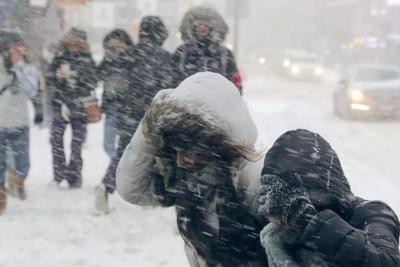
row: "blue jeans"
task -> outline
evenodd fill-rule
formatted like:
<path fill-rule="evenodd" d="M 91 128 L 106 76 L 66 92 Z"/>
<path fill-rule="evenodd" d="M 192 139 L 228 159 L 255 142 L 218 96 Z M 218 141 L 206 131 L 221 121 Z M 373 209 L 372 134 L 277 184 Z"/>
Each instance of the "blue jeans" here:
<path fill-rule="evenodd" d="M 9 156 L 11 156 L 14 163 L 14 170 L 17 176 L 24 179 L 28 176 L 28 172 L 30 167 L 29 146 L 30 146 L 29 131 L 29 127 L 23 127 L 21 128 L 1 128 L 0 131 L 0 188 L 3 188 L 5 184 L 5 173 L 7 166 L 7 146 L 9 149 Z"/>
<path fill-rule="evenodd" d="M 106 112 L 104 128 L 104 136 L 103 145 L 104 149 L 107 154 L 111 159 L 115 156 L 118 142 L 118 132 L 117 119 L 116 112 Z"/>
<path fill-rule="evenodd" d="M 105 186 L 108 193 L 114 193 L 116 186 L 116 173 L 119 162 L 126 148 L 129 144 L 133 135 L 138 127 L 139 121 L 131 124 L 126 124 L 119 128 L 119 134 L 118 145 L 114 157 L 112 158 L 102 182 Z"/>

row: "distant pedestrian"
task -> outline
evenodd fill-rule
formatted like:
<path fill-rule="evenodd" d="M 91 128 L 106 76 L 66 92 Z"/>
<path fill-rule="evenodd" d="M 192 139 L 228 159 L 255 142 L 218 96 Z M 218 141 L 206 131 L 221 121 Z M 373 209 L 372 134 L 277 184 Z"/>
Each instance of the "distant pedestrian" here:
<path fill-rule="evenodd" d="M 105 56 L 97 68 L 97 73 L 98 81 L 104 82 L 103 86 L 104 88 L 102 99 L 102 111 L 105 115 L 104 132 L 103 146 L 108 156 L 112 159 L 115 155 L 118 143 L 118 121 L 120 117 L 120 101 L 118 101 L 121 96 L 122 92 L 129 90 L 130 77 L 130 73 L 133 66 L 133 59 L 132 54 L 134 46 L 130 36 L 126 31 L 119 29 L 115 29 L 106 35 L 103 41 L 103 47 L 105 52 Z"/>
<path fill-rule="evenodd" d="M 172 85 L 172 70 L 171 55 L 161 47 L 168 36 L 168 32 L 164 24 L 160 18 L 156 16 L 147 16 L 142 19 L 140 26 L 138 42 L 133 52 L 133 67 L 130 73 L 129 87 L 124 87 L 118 95 L 120 99 L 119 104 L 119 110 L 118 114 L 121 115 L 119 122 L 119 139 L 117 151 L 108 168 L 101 185 L 96 188 L 96 209 L 103 213 L 109 213 L 108 195 L 115 191 L 115 181 L 117 167 L 120 159 L 126 147 L 130 141 L 153 98 L 161 89 L 170 88 Z"/>
<path fill-rule="evenodd" d="M 80 188 L 82 183 L 82 146 L 86 136 L 88 119 L 88 115 L 85 109 L 88 104 L 96 100 L 94 92 L 96 85 L 96 67 L 91 55 L 86 33 L 73 27 L 64 37 L 61 41 L 59 51 L 50 64 L 48 78 L 48 83 L 52 83 L 51 87 L 55 90 L 52 101 L 53 113 L 53 118 L 51 130 L 51 139 L 53 162 L 54 181 L 58 184 L 64 180 L 68 182 L 70 188 Z M 67 124 L 70 124 L 72 129 L 72 136 L 70 160 L 67 162 L 64 147 L 64 136 Z"/>
<path fill-rule="evenodd" d="M 5 211 L 7 197 L 5 189 L 5 180 L 7 164 L 7 149 L 9 149 L 9 155 L 14 165 L 12 169 L 8 171 L 8 192 L 22 200 L 26 199 L 25 182 L 30 168 L 29 129 L 29 121 L 28 102 L 34 98 L 38 93 L 39 82 L 36 68 L 29 62 L 27 54 L 27 47 L 23 39 L 19 33 L 9 30 L 1 30 L 0 33 L 0 215 Z"/>
<path fill-rule="evenodd" d="M 182 20 L 180 28 L 181 34 L 184 44 L 177 48 L 173 56 L 175 67 L 175 85 L 177 85 L 186 78 L 198 72 L 202 72 L 206 71 L 218 73 L 222 75 L 235 84 L 242 94 L 242 83 L 240 74 L 232 51 L 222 45 L 228 31 L 228 27 L 222 16 L 213 9 L 202 7 L 196 7 L 191 9 L 187 12 Z"/>

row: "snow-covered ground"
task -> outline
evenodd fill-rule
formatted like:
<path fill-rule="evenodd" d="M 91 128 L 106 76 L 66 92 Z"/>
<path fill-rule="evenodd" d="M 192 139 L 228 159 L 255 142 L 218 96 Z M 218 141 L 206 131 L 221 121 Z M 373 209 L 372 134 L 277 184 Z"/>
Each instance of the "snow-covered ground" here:
<path fill-rule="evenodd" d="M 52 176 L 49 137 L 46 129 L 33 128 L 31 132 L 32 167 L 27 184 L 29 196 L 25 203 L 10 198 L 7 212 L 0 220 L 0 266 L 10 267 L 83 266 L 93 267 L 114 266 L 122 267 L 127 266 L 187 266 L 182 243 L 176 229 L 173 209 L 145 209 L 129 205 L 121 200 L 116 193 L 111 199 L 111 204 L 115 211 L 108 216 L 93 216 L 93 187 L 100 182 L 108 163 L 108 159 L 102 149 L 102 124 L 90 125 L 88 139 L 84 152 L 84 184 L 81 190 L 56 189 L 49 186 Z M 288 129 L 305 128 L 321 133 L 337 151 L 355 193 L 369 199 L 380 199 L 386 201 L 400 214 L 400 168 L 398 163 L 400 156 L 400 123 L 395 121 L 375 122 L 363 122 L 345 121 L 334 116 L 332 110 L 332 81 L 319 84 L 285 82 L 276 79 L 250 75 L 245 85 L 245 96 L 260 131 L 260 142 L 267 148 L 281 134 Z"/>

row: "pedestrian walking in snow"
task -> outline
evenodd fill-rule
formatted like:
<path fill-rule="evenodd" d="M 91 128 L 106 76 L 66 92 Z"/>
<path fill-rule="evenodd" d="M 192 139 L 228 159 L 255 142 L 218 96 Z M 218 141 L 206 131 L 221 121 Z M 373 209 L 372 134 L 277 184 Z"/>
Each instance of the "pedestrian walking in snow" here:
<path fill-rule="evenodd" d="M 8 148 L 14 164 L 13 169 L 8 171 L 8 190 L 11 195 L 16 196 L 23 201 L 26 198 L 25 183 L 30 168 L 29 131 L 29 123 L 28 102 L 34 98 L 38 93 L 39 82 L 37 70 L 29 61 L 27 55 L 27 48 L 21 35 L 14 31 L 4 29 L 0 31 L 0 215 L 5 211 L 7 197 L 5 187 L 5 183 L 7 163 L 7 148 Z"/>
<path fill-rule="evenodd" d="M 222 45 L 228 32 L 228 27 L 223 18 L 219 13 L 212 9 L 204 7 L 194 7 L 187 12 L 182 20 L 180 27 L 181 36 L 184 42 L 175 52 L 173 56 L 175 67 L 175 72 L 174 77 L 176 85 L 188 77 L 198 72 L 208 71 L 218 73 L 222 75 L 235 84 L 241 93 L 242 89 L 241 77 L 239 73 L 233 53 L 227 48 Z"/>
<path fill-rule="evenodd" d="M 73 27 L 64 37 L 60 43 L 60 49 L 50 65 L 47 82 L 51 84 L 49 87 L 55 90 L 52 101 L 53 114 L 53 118 L 51 130 L 51 140 L 53 160 L 54 183 L 58 184 L 64 180 L 68 182 L 70 188 L 80 188 L 82 183 L 82 146 L 86 136 L 88 117 L 87 107 L 97 100 L 94 93 L 96 85 L 96 67 L 91 55 L 85 32 Z M 71 155 L 67 165 L 67 163 L 64 147 L 64 136 L 66 127 L 70 123 L 72 130 Z"/>
<path fill-rule="evenodd" d="M 172 69 L 171 56 L 162 46 L 168 35 L 168 31 L 160 18 L 155 16 L 145 16 L 141 22 L 139 32 L 139 40 L 133 52 L 133 65 L 129 74 L 129 86 L 124 86 L 118 95 L 119 99 L 118 122 L 118 128 L 119 138 L 117 150 L 108 168 L 101 185 L 96 188 L 96 209 L 104 213 L 109 213 L 108 195 L 115 191 L 115 182 L 116 170 L 120 159 L 126 147 L 129 143 L 140 121 L 144 115 L 145 111 L 150 105 L 151 101 L 158 91 L 172 86 Z"/>
<path fill-rule="evenodd" d="M 272 222 L 261 232 L 261 241 L 267 251 L 270 266 L 295 266 L 308 267 L 312 266 L 371 267 L 394 267 L 400 265 L 399 244 L 399 237 L 400 225 L 398 219 L 392 209 L 386 204 L 380 201 L 368 201 L 354 195 L 344 174 L 338 157 L 327 141 L 317 134 L 304 130 L 298 130 L 285 133 L 278 139 L 267 153 L 261 179 L 260 214 Z"/>
<path fill-rule="evenodd" d="M 268 266 L 266 256 L 259 239 L 259 233 L 267 221 L 257 214 L 259 182 L 262 161 L 258 160 L 259 156 L 254 147 L 257 137 L 257 130 L 251 118 L 247 107 L 234 84 L 219 74 L 206 72 L 196 74 L 184 80 L 176 89 L 162 90 L 157 94 L 134 135 L 119 164 L 117 174 L 117 191 L 127 201 L 135 205 L 149 206 L 176 207 L 178 229 L 185 243 L 185 249 L 190 266 Z"/>
<path fill-rule="evenodd" d="M 119 29 L 115 29 L 106 35 L 103 41 L 103 46 L 105 53 L 104 59 L 102 60 L 97 69 L 98 81 L 104 82 L 104 89 L 102 99 L 102 111 L 105 115 L 103 147 L 110 159 L 114 157 L 116 151 L 118 139 L 118 121 L 120 117 L 120 113 L 119 105 L 121 104 L 119 100 L 122 91 L 129 91 L 130 74 L 133 62 L 132 52 L 133 48 L 133 43 L 130 36 L 126 31 Z"/>

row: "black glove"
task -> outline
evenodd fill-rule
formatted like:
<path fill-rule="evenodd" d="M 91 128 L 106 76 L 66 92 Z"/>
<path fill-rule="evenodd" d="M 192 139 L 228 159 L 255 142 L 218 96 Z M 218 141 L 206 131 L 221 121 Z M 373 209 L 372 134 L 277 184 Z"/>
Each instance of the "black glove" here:
<path fill-rule="evenodd" d="M 306 225 L 309 219 L 309 216 L 316 214 L 316 210 L 312 204 L 308 195 L 298 174 L 291 172 L 286 172 L 278 175 L 272 174 L 266 174 L 261 177 L 261 188 L 259 201 L 260 205 L 258 212 L 263 216 L 267 217 L 271 222 L 279 224 L 285 224 L 294 229 L 299 230 L 303 229 Z"/>
<path fill-rule="evenodd" d="M 39 125 L 43 123 L 43 114 L 41 113 L 36 113 L 34 117 L 34 123 L 35 125 Z"/>
<path fill-rule="evenodd" d="M 347 214 L 352 211 L 351 204 L 351 199 L 347 200 L 344 196 L 340 196 L 331 192 L 325 192 L 321 190 L 319 191 L 311 192 L 309 195 L 311 201 L 314 207 L 318 210 L 324 210 L 328 209 L 333 211 L 339 215 L 343 218 L 345 218 L 349 215 Z"/>

